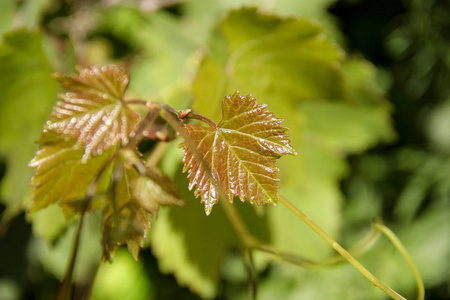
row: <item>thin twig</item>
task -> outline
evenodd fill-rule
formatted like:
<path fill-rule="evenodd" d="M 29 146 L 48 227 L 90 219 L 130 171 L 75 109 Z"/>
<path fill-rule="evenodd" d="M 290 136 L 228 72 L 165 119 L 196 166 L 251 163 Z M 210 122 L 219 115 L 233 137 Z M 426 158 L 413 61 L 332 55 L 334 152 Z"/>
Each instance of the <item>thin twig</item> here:
<path fill-rule="evenodd" d="M 417 286 L 417 300 L 423 300 L 425 295 L 424 290 L 424 286 L 423 281 L 418 270 L 409 254 L 406 249 L 398 238 L 393 231 L 384 225 L 380 223 L 375 223 L 376 228 L 388 238 L 392 242 L 395 247 L 401 254 L 404 258 L 408 264 L 413 273 Z"/>
<path fill-rule="evenodd" d="M 132 99 L 128 100 L 124 100 L 123 102 L 125 102 L 127 104 L 133 104 L 146 105 L 148 101 L 147 100 L 139 99 Z"/>
<path fill-rule="evenodd" d="M 247 249 L 246 258 L 248 259 L 244 259 L 247 268 L 247 272 L 249 287 L 250 298 L 251 300 L 255 300 L 257 295 L 257 285 L 256 278 L 254 270 L 254 268 L 253 253 L 251 249 Z"/>
<path fill-rule="evenodd" d="M 57 300 L 66 300 L 72 298 L 72 281 L 74 270 L 77 255 L 79 246 L 80 237 L 84 220 L 85 212 L 82 212 L 80 218 L 77 229 L 73 248 L 70 262 L 63 280 L 61 284 L 57 294 L 55 298 Z"/>
<path fill-rule="evenodd" d="M 185 117 L 192 119 L 196 119 L 204 122 L 211 126 L 213 128 L 217 128 L 218 126 L 215 122 L 205 116 L 195 113 L 191 112 Z"/>
<path fill-rule="evenodd" d="M 307 216 L 286 199 L 283 196 L 279 195 L 279 201 L 284 205 L 307 225 L 312 229 L 323 239 L 329 244 L 340 254 L 348 261 L 361 273 L 367 278 L 376 286 L 382 290 L 388 295 L 392 298 L 396 300 L 406 300 L 405 298 L 386 285 L 377 278 L 369 271 L 347 251 L 333 239 Z"/>

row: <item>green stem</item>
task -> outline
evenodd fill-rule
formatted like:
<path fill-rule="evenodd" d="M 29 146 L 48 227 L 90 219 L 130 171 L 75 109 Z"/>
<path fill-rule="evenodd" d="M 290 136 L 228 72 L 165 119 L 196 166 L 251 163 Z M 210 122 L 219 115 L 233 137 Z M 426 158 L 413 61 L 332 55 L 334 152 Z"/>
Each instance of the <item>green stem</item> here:
<path fill-rule="evenodd" d="M 79 246 L 81 233 L 85 214 L 85 212 L 82 212 L 80 218 L 77 229 L 73 246 L 71 258 L 70 262 L 63 280 L 61 284 L 57 294 L 54 300 L 65 300 L 72 299 L 72 281 L 75 265 L 76 260 Z"/>
<path fill-rule="evenodd" d="M 395 247 L 401 254 L 404 258 L 408 264 L 413 273 L 417 286 L 417 299 L 420 300 L 424 299 L 424 285 L 421 277 L 418 270 L 410 256 L 405 248 L 401 242 L 395 234 L 389 228 L 384 225 L 379 223 L 375 223 L 376 228 L 388 238 L 392 242 Z"/>
<path fill-rule="evenodd" d="M 250 249 L 255 247 L 261 243 L 251 235 L 242 219 L 236 210 L 234 206 L 227 201 L 219 201 L 223 208 L 227 216 L 238 235 L 242 243 L 245 247 Z"/>
<path fill-rule="evenodd" d="M 240 239 L 242 244 L 247 248 L 256 250 L 273 255 L 285 262 L 304 267 L 307 266 L 330 266 L 339 264 L 346 261 L 342 256 L 338 254 L 334 257 L 320 261 L 311 260 L 309 259 L 295 254 L 282 252 L 262 242 L 251 234 L 234 206 L 225 201 L 221 201 L 220 204 L 222 205 L 229 220 Z M 359 255 L 371 248 L 378 238 L 380 233 L 376 227 L 373 227 L 371 231 L 367 234 L 365 238 L 351 249 L 350 253 L 353 253 L 354 256 Z"/>
<path fill-rule="evenodd" d="M 279 201 L 284 205 L 307 225 L 312 229 L 323 239 L 329 244 L 341 255 L 357 269 L 361 273 L 373 283 L 374 285 L 382 290 L 393 299 L 398 300 L 407 300 L 378 279 L 369 271 L 347 251 L 326 233 L 307 216 L 286 199 L 279 194 Z"/>
<path fill-rule="evenodd" d="M 247 276 L 249 280 L 249 292 L 250 298 L 251 300 L 255 300 L 257 295 L 257 287 L 256 278 L 254 270 L 254 266 L 253 255 L 252 249 L 248 248 L 246 252 L 247 252 L 244 260 L 247 267 Z"/>
<path fill-rule="evenodd" d="M 269 245 L 259 244 L 258 244 L 253 247 L 253 249 L 273 255 L 285 262 L 298 266 L 302 267 L 311 266 L 328 266 L 328 264 L 314 261 L 304 258 L 300 256 L 288 253 L 284 253 L 276 250 Z"/>

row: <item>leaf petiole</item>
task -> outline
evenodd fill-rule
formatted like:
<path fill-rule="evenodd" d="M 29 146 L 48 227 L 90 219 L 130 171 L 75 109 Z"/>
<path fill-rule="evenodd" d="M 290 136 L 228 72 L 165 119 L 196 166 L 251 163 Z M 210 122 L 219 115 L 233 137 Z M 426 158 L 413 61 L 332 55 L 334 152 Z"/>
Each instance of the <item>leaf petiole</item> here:
<path fill-rule="evenodd" d="M 215 122 L 205 116 L 195 113 L 191 112 L 186 116 L 187 118 L 196 119 L 206 123 L 212 127 L 215 128 L 219 127 L 218 126 Z"/>
<path fill-rule="evenodd" d="M 146 105 L 149 101 L 142 99 L 132 99 L 128 100 L 123 100 L 123 102 L 127 104 L 131 104 Z"/>

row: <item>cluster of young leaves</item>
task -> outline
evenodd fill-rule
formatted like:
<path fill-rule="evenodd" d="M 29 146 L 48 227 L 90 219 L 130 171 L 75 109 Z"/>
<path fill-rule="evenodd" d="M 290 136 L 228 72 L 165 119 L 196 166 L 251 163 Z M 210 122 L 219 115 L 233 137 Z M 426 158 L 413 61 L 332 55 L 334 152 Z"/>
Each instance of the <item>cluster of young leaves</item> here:
<path fill-rule="evenodd" d="M 136 259 L 143 244 L 146 230 L 150 227 L 151 217 L 157 211 L 160 204 L 180 205 L 181 201 L 174 188 L 164 181 L 164 177 L 155 170 L 148 169 L 140 159 L 135 149 L 125 148 L 135 136 L 135 131 L 140 120 L 139 114 L 128 107 L 124 101 L 124 93 L 130 79 L 122 69 L 112 65 L 108 66 L 79 69 L 79 74 L 71 75 L 57 73 L 53 75 L 68 91 L 60 96 L 61 100 L 55 105 L 38 141 L 40 149 L 29 165 L 36 170 L 31 182 L 34 187 L 32 212 L 54 203 L 59 203 L 66 215 L 82 214 L 93 209 L 102 209 L 102 222 L 103 254 L 105 258 L 109 258 L 118 245 L 126 244 Z"/>
<path fill-rule="evenodd" d="M 170 180 L 147 166 L 140 160 L 135 139 L 144 135 L 155 138 L 161 135 L 159 131 L 162 126 L 167 126 L 173 121 L 168 119 L 168 124 L 157 114 L 161 108 L 170 114 L 171 110 L 165 107 L 148 103 L 149 113 L 141 123 L 139 113 L 130 109 L 124 99 L 124 93 L 129 81 L 129 76 L 115 65 L 80 69 L 77 75 L 54 74 L 54 78 L 60 82 L 67 91 L 55 105 L 38 141 L 40 149 L 29 165 L 36 170 L 31 182 L 34 187 L 32 212 L 57 202 L 68 216 L 85 213 L 94 209 L 102 209 L 102 241 L 104 258 L 109 259 L 119 245 L 125 244 L 136 259 L 145 239 L 146 230 L 150 227 L 151 217 L 158 211 L 159 205 L 176 205 L 182 202 Z M 212 207 L 224 194 L 229 202 L 235 197 L 259 204 L 275 204 L 277 200 L 277 183 L 275 160 L 285 154 L 296 154 L 289 144 L 286 132 L 287 128 L 281 125 L 282 121 L 269 112 L 265 111 L 266 105 L 257 104 L 253 98 L 236 93 L 223 100 L 223 117 L 220 123 L 216 124 L 206 118 L 212 127 L 186 124 L 182 127 L 185 135 L 183 143 L 185 170 L 189 170 L 190 189 L 196 185 L 196 195 L 201 195 L 206 214 L 210 214 Z M 186 116 L 190 111 L 178 115 Z"/>

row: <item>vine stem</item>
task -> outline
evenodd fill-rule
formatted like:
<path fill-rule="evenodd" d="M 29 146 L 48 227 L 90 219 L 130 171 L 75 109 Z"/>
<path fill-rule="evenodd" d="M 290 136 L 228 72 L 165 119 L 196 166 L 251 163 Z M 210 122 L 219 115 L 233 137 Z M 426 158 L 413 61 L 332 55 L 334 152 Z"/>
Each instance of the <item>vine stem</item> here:
<path fill-rule="evenodd" d="M 316 224 L 307 216 L 297 208 L 283 196 L 279 195 L 279 201 L 313 230 L 323 239 L 329 244 L 361 273 L 372 282 L 375 286 L 379 288 L 383 291 L 393 299 L 398 300 L 407 300 L 405 298 L 393 290 L 378 279 L 347 251 Z"/>
<path fill-rule="evenodd" d="M 247 227 L 233 205 L 227 201 L 219 201 L 223 208 L 232 225 L 240 238 L 243 245 L 250 249 L 260 246 L 260 242 L 255 239 L 252 234 L 248 231 Z"/>
<path fill-rule="evenodd" d="M 80 238 L 84 219 L 85 213 L 84 211 L 80 217 L 75 237 L 74 245 L 73 246 L 72 253 L 69 265 L 64 276 L 64 278 L 60 285 L 60 287 L 54 300 L 64 300 L 72 298 L 72 280 L 75 267 L 76 260 L 80 242 Z"/>
<path fill-rule="evenodd" d="M 131 99 L 129 100 L 124 100 L 123 102 L 127 104 L 131 104 L 146 105 L 148 101 L 147 100 L 139 99 Z"/>
<path fill-rule="evenodd" d="M 405 248 L 394 232 L 384 225 L 380 223 L 375 223 L 376 228 L 382 233 L 391 241 L 394 246 L 401 254 L 404 258 L 408 264 L 413 273 L 413 275 L 417 285 L 417 299 L 420 300 L 424 299 L 425 294 L 423 281 L 420 275 L 416 266 Z"/>

